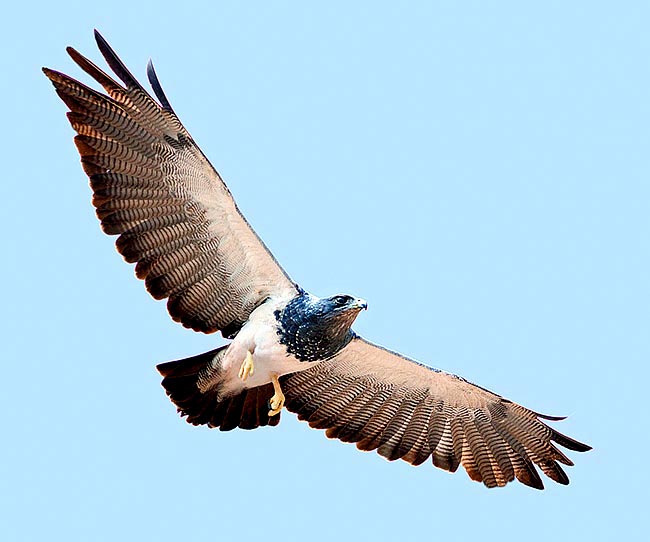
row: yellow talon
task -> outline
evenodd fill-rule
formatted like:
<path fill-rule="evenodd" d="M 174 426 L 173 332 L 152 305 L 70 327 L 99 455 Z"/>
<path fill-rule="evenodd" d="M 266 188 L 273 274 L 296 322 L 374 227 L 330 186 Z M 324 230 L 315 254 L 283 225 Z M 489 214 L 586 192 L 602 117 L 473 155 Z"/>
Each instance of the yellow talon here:
<path fill-rule="evenodd" d="M 274 389 L 275 393 L 271 398 L 269 402 L 271 409 L 267 415 L 272 416 L 276 415 L 280 413 L 284 405 L 285 401 L 285 397 L 281 389 L 277 373 L 271 376 Z"/>
<path fill-rule="evenodd" d="M 249 376 L 253 376 L 254 372 L 254 366 L 253 357 L 250 351 L 248 351 L 245 359 L 240 368 L 239 373 L 239 378 L 246 381 Z"/>

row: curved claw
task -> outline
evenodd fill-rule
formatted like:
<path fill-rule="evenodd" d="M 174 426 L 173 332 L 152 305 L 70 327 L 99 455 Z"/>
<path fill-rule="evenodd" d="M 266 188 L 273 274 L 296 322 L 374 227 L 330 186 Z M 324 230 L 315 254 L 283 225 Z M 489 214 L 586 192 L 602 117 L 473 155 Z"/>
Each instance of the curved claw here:
<path fill-rule="evenodd" d="M 246 381 L 249 376 L 253 376 L 254 372 L 254 366 L 253 359 L 252 355 L 250 351 L 248 351 L 245 359 L 240 368 L 238 375 L 241 380 Z"/>
<path fill-rule="evenodd" d="M 277 375 L 272 375 L 272 381 L 275 393 L 274 394 L 269 401 L 269 405 L 270 409 L 268 415 L 273 416 L 279 414 L 284 406 L 285 402 L 285 397 L 281 389 L 279 381 Z"/>

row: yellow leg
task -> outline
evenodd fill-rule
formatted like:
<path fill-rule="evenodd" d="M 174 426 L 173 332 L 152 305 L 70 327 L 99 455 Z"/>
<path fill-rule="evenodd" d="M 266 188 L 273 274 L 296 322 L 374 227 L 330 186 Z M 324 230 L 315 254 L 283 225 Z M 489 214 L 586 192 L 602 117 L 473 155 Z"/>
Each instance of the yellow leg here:
<path fill-rule="evenodd" d="M 248 377 L 254 375 L 254 366 L 253 359 L 252 355 L 250 351 L 248 351 L 246 357 L 241 366 L 239 372 L 239 378 L 246 382 Z"/>
<path fill-rule="evenodd" d="M 284 405 L 285 401 L 285 397 L 281 389 L 277 374 L 272 374 L 272 381 L 274 389 L 274 394 L 270 400 L 270 407 L 271 409 L 268 414 L 270 416 L 276 415 L 280 413 Z"/>

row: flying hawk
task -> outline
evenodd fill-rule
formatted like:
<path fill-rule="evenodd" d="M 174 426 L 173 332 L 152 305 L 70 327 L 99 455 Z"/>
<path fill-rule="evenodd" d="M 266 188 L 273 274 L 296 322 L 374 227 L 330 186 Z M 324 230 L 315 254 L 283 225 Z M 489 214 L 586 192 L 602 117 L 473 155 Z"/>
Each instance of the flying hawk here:
<path fill-rule="evenodd" d="M 490 487 L 503 486 L 515 478 L 533 488 L 544 489 L 536 467 L 559 484 L 570 483 L 561 466 L 573 463 L 556 445 L 582 453 L 591 447 L 561 434 L 541 421 L 563 419 L 536 413 L 455 375 L 426 366 L 366 341 L 350 329 L 359 312 L 368 307 L 364 300 L 344 294 L 322 299 L 310 294 L 290 279 L 239 211 L 225 183 L 175 115 L 150 61 L 146 72 L 158 102 L 138 82 L 99 33 L 94 32 L 99 49 L 121 84 L 71 47 L 66 49 L 74 61 L 105 89 L 103 94 L 58 71 L 42 69 L 70 110 L 66 115 L 77 134 L 74 139 L 93 192 L 93 204 L 106 234 L 117 235 L 117 248 L 155 299 L 166 299 L 171 318 L 196 331 L 207 333 L 220 331 L 229 344 L 194 357 L 158 365 L 165 391 L 189 423 L 227 430 L 278 425 L 283 406 L 313 427 L 326 430 L 327 437 L 355 443 L 360 450 L 375 450 L 389 460 L 402 459 L 417 466 L 431 457 L 434 466 L 453 472 L 462 464 L 471 478 Z"/>

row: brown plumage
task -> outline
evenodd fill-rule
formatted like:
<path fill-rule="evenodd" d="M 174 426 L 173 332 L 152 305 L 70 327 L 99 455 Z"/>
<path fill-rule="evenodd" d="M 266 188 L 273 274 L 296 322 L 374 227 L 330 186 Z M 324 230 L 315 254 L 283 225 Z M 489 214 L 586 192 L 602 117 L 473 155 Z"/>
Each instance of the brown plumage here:
<path fill-rule="evenodd" d="M 120 235 L 116 243 L 118 250 L 128 262 L 136 263 L 136 275 L 144 280 L 148 290 L 155 299 L 169 298 L 168 309 L 172 317 L 187 327 L 208 333 L 220 330 L 227 336 L 234 334 L 248 318 L 251 312 L 270 295 L 295 290 L 294 285 L 240 213 L 227 187 L 175 115 L 162 91 L 151 65 L 148 73 L 163 107 L 156 103 L 130 73 L 104 39 L 96 32 L 97 43 L 106 60 L 125 85 L 120 84 L 71 47 L 67 49 L 73 60 L 103 87 L 107 95 L 102 94 L 64 74 L 45 68 L 44 72 L 54 85 L 58 94 L 69 108 L 68 119 L 77 133 L 75 142 L 93 191 L 93 202 L 103 229 L 109 235 Z"/>
<path fill-rule="evenodd" d="M 426 367 L 357 337 L 334 357 L 306 370 L 283 377 L 282 382 L 287 400 L 286 407 L 315 428 L 325 429 L 328 437 L 356 443 L 360 450 L 375 450 L 389 460 L 402 459 L 414 465 L 420 464 L 430 457 L 437 467 L 453 472 L 462 464 L 473 480 L 482 482 L 489 487 L 502 486 L 516 477 L 521 483 L 543 490 L 543 485 L 534 465 L 556 482 L 567 485 L 569 480 L 559 463 L 569 466 L 573 464 L 554 444 L 576 451 L 588 451 L 590 447 L 563 435 L 543 423 L 540 419 L 555 420 L 561 419 L 536 413 L 453 375 Z"/>
<path fill-rule="evenodd" d="M 502 486 L 515 479 L 531 487 L 544 488 L 536 468 L 561 485 L 570 482 L 560 465 L 573 465 L 556 445 L 575 451 L 588 451 L 590 447 L 555 431 L 541 420 L 556 421 L 562 419 L 538 414 L 456 376 L 429 368 L 358 338 L 349 328 L 360 310 L 368 305 L 345 295 L 321 300 L 309 295 L 291 281 L 242 216 L 225 184 L 175 115 L 150 63 L 147 72 L 159 104 L 143 89 L 99 33 L 95 34 L 100 50 L 122 85 L 72 48 L 67 49 L 73 60 L 105 89 L 105 95 L 63 74 L 44 67 L 44 71 L 69 109 L 68 118 L 77 135 L 74 139 L 93 192 L 93 202 L 105 233 L 118 236 L 116 247 L 156 299 L 168 298 L 169 314 L 188 328 L 208 333 L 220 330 L 225 337 L 234 338 L 231 344 L 188 359 L 158 365 L 166 392 L 189 423 L 230 430 L 236 427 L 248 429 L 279 424 L 280 415 L 269 416 L 268 402 L 275 390 L 270 382 L 279 375 L 286 397 L 286 407 L 315 428 L 325 429 L 328 437 L 355 443 L 360 450 L 374 450 L 389 460 L 401 459 L 417 466 L 430 458 L 435 466 L 453 472 L 462 464 L 472 479 L 491 487 Z M 232 372 L 247 354 L 256 356 L 256 384 L 243 384 Z M 240 353 L 242 358 L 228 361 L 231 350 Z"/>

